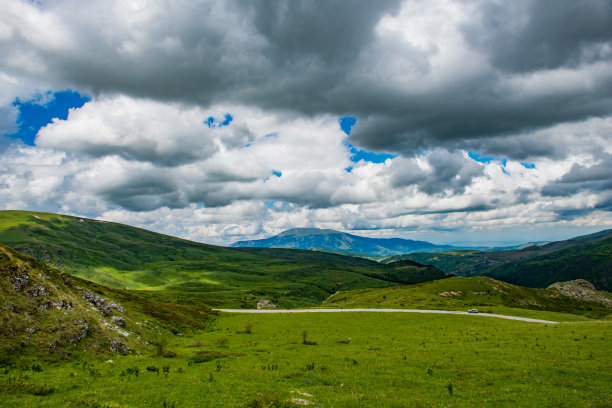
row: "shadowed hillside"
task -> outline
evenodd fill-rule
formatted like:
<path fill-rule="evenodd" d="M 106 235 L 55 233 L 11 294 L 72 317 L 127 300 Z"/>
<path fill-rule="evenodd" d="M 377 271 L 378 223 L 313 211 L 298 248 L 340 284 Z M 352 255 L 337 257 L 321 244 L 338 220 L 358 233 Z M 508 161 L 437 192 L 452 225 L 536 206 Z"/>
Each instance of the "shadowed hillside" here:
<path fill-rule="evenodd" d="M 591 282 L 600 290 L 612 290 L 612 230 L 605 230 L 600 232 L 539 246 L 531 246 L 520 250 L 486 251 L 465 250 L 444 252 L 434 254 L 418 253 L 389 258 L 388 262 L 399 259 L 410 259 L 423 264 L 432 265 L 448 273 L 464 276 L 484 275 L 515 284 L 532 287 L 545 287 L 555 282 L 577 279 L 585 279 Z"/>

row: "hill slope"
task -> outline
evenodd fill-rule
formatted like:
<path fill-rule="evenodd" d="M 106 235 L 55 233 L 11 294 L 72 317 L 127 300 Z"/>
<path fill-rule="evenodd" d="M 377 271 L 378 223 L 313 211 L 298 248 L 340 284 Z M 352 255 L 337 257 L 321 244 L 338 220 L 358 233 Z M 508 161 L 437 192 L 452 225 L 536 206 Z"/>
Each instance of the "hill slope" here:
<path fill-rule="evenodd" d="M 339 289 L 351 289 L 397 285 L 443 278 L 444 274 L 434 268 L 415 264 L 382 265 L 369 260 L 326 253 L 284 249 L 252 248 L 225 248 L 188 241 L 120 224 L 53 214 L 13 211 L 0 211 L 0 242 L 70 273 L 115 288 L 120 288 L 202 294 L 200 300 L 215 306 L 254 306 L 258 300 L 266 299 L 283 306 L 316 305 Z"/>
<path fill-rule="evenodd" d="M 151 350 L 160 335 L 185 329 L 203 328 L 211 313 L 210 309 L 203 306 L 190 306 L 173 303 L 165 303 L 125 291 L 115 290 L 62 273 L 30 257 L 0 244 L 0 363 L 6 363 L 18 355 L 25 355 L 31 358 L 41 357 L 46 360 L 68 359 L 71 355 L 117 353 L 139 353 L 144 350 Z"/>
<path fill-rule="evenodd" d="M 396 238 L 369 238 L 327 229 L 305 228 L 294 228 L 272 237 L 266 239 L 246 241 L 239 241 L 233 244 L 232 247 L 257 247 L 280 248 L 311 249 L 350 254 L 360 254 L 374 256 L 386 256 L 416 252 L 437 252 L 452 249 L 452 246 L 444 245 L 437 245 L 424 241 L 418 241 Z"/>
<path fill-rule="evenodd" d="M 344 291 L 334 295 L 325 302 L 325 307 L 340 307 L 344 308 L 361 307 L 464 310 L 475 307 L 483 311 L 494 310 L 499 311 L 499 307 L 506 308 L 527 309 L 569 313 L 599 318 L 612 314 L 612 293 L 594 290 L 586 281 L 573 281 L 555 284 L 545 290 L 518 286 L 485 277 L 455 277 L 442 280 L 414 285 L 388 288 Z"/>
<path fill-rule="evenodd" d="M 539 246 L 533 246 L 518 250 L 489 251 L 464 250 L 443 252 L 434 254 L 418 253 L 389 258 L 389 262 L 401 259 L 409 259 L 424 264 L 433 265 L 447 273 L 451 273 L 461 276 L 470 276 L 483 275 L 516 284 L 534 287 L 545 287 L 555 282 L 576 279 L 585 279 L 595 284 L 598 289 L 612 291 L 612 229 L 599 232 L 562 241 L 554 242 Z"/>

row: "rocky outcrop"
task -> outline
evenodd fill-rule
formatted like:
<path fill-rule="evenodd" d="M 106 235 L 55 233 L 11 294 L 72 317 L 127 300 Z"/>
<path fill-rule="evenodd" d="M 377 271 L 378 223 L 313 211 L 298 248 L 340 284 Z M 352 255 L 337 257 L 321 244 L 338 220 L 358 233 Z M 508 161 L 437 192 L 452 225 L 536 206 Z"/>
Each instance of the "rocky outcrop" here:
<path fill-rule="evenodd" d="M 45 286 L 39 284 L 35 284 L 32 288 L 27 290 L 27 291 L 32 297 L 47 296 L 51 295 L 51 294 Z"/>
<path fill-rule="evenodd" d="M 20 292 L 24 287 L 28 285 L 30 278 L 27 272 L 24 270 L 19 269 L 16 273 L 8 277 L 8 281 L 13 284 L 13 288 L 16 292 Z"/>
<path fill-rule="evenodd" d="M 126 320 L 122 317 L 116 316 L 112 316 L 111 318 L 111 322 L 116 325 L 120 327 L 125 328 L 126 326 Z"/>
<path fill-rule="evenodd" d="M 106 299 L 99 296 L 87 290 L 82 290 L 82 295 L 91 305 L 100 309 L 103 315 L 108 316 L 113 316 L 113 309 L 124 315 L 124 310 L 122 306 L 116 303 L 110 302 Z"/>
<path fill-rule="evenodd" d="M 549 286 L 548 289 L 553 289 L 566 296 L 578 299 L 597 303 L 608 306 L 612 306 L 612 301 L 607 293 L 597 291 L 595 286 L 589 281 L 582 279 L 578 279 L 576 280 L 561 282 L 557 282 Z"/>
<path fill-rule="evenodd" d="M 272 308 L 276 308 L 276 304 L 274 304 L 269 300 L 266 299 L 258 301 L 257 305 L 257 309 Z"/>
<path fill-rule="evenodd" d="M 125 355 L 129 353 L 130 350 L 128 346 L 127 346 L 119 340 L 112 340 L 110 343 L 110 350 L 116 353 Z"/>

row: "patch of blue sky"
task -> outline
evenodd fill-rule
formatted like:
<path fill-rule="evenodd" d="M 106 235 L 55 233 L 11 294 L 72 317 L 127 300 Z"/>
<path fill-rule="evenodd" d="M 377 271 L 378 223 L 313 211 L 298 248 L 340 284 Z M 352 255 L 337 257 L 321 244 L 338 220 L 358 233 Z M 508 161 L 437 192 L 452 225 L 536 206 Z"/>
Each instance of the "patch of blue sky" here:
<path fill-rule="evenodd" d="M 353 154 L 350 158 L 351 161 L 356 163 L 362 160 L 367 162 L 378 163 L 384 163 L 388 159 L 392 159 L 398 156 L 387 153 L 381 153 L 369 152 L 361 149 L 357 149 L 348 143 L 349 151 Z"/>
<path fill-rule="evenodd" d="M 277 202 L 275 201 L 264 201 L 265 206 L 270 209 L 274 207 L 274 204 Z"/>
<path fill-rule="evenodd" d="M 535 163 L 533 163 L 521 162 L 521 165 L 526 168 L 529 169 L 535 169 L 536 167 Z"/>
<path fill-rule="evenodd" d="M 352 155 L 350 158 L 351 161 L 356 163 L 362 160 L 374 163 L 382 163 L 389 159 L 397 158 L 397 155 L 386 153 L 379 153 L 366 151 L 355 147 L 349 143 L 345 142 L 346 145 Z M 353 127 L 358 120 L 354 117 L 348 116 L 339 119 L 340 128 L 349 136 Z M 352 167 L 344 169 L 348 172 L 352 172 Z"/>
<path fill-rule="evenodd" d="M 21 139 L 25 144 L 33 146 L 37 134 L 40 129 L 52 122 L 54 118 L 66 120 L 70 109 L 82 107 L 86 103 L 90 101 L 90 97 L 71 90 L 55 92 L 50 91 L 31 100 L 23 101 L 16 99 L 13 105 L 17 107 L 19 111 L 17 122 L 18 128 L 17 133 L 6 135 L 13 139 Z"/>
<path fill-rule="evenodd" d="M 352 128 L 355 124 L 356 124 L 357 120 L 355 117 L 346 116 L 348 117 L 343 117 L 339 119 L 340 126 L 343 131 L 348 135 L 350 135 Z"/>
<path fill-rule="evenodd" d="M 210 128 L 217 128 L 227 126 L 233 121 L 233 117 L 231 114 L 227 113 L 222 120 L 215 119 L 213 116 L 208 117 L 204 123 Z"/>
<path fill-rule="evenodd" d="M 468 151 L 468 156 L 475 161 L 483 163 L 488 164 L 492 162 L 496 162 L 500 163 L 504 167 L 506 166 L 507 162 L 507 158 L 503 157 L 504 158 L 497 158 L 490 156 L 481 156 L 481 153 L 477 152 L 474 152 L 470 151 L 469 153 Z"/>
<path fill-rule="evenodd" d="M 345 170 L 347 173 L 351 173 L 353 169 L 353 166 L 348 166 L 350 167 L 346 167 Z"/>
<path fill-rule="evenodd" d="M 273 171 L 271 176 L 265 178 L 263 181 L 266 182 L 273 176 L 280 178 L 282 176 L 282 172 L 274 170 Z"/>

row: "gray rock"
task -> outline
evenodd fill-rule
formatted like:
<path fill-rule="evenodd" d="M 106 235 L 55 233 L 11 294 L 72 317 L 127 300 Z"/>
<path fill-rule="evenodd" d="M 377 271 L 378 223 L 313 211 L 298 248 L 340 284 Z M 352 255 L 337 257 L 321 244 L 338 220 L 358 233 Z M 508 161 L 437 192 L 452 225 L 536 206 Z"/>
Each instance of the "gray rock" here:
<path fill-rule="evenodd" d="M 16 292 L 20 292 L 29 282 L 29 276 L 25 270 L 18 269 L 16 274 L 8 277 L 8 281 L 13 284 L 13 288 Z"/>
<path fill-rule="evenodd" d="M 33 288 L 29 289 L 27 292 L 33 297 L 44 296 L 48 296 L 51 294 L 45 286 L 39 284 L 35 284 Z"/>
<path fill-rule="evenodd" d="M 39 327 L 35 327 L 33 328 L 27 328 L 26 331 L 31 334 L 35 334 L 36 332 L 40 330 L 40 328 Z"/>
<path fill-rule="evenodd" d="M 6 309 L 10 312 L 16 312 L 17 310 L 17 309 L 12 303 L 8 303 L 7 301 L 6 305 Z"/>
<path fill-rule="evenodd" d="M 121 341 L 117 340 L 112 340 L 110 343 L 110 350 L 116 353 L 119 353 L 125 355 L 129 353 L 129 347 L 122 343 Z"/>
<path fill-rule="evenodd" d="M 111 317 L 111 321 L 114 325 L 115 324 L 120 327 L 125 328 L 126 326 L 126 322 L 124 318 L 122 317 L 117 316 L 113 316 Z"/>
<path fill-rule="evenodd" d="M 103 315 L 108 316 L 113 316 L 113 310 L 117 310 L 119 312 L 123 314 L 124 310 L 122 306 L 118 304 L 112 302 L 108 302 L 108 300 L 97 295 L 87 290 L 82 290 L 82 295 L 88 302 L 94 306 L 98 307 L 101 311 Z"/>
<path fill-rule="evenodd" d="M 73 287 L 74 285 L 74 281 L 69 278 L 64 274 L 63 275 L 62 273 L 61 278 L 65 286 L 69 287 Z"/>
<path fill-rule="evenodd" d="M 62 299 L 58 301 L 54 303 L 53 302 L 53 306 L 58 309 L 72 310 L 73 308 L 72 303 L 69 301 Z"/>

